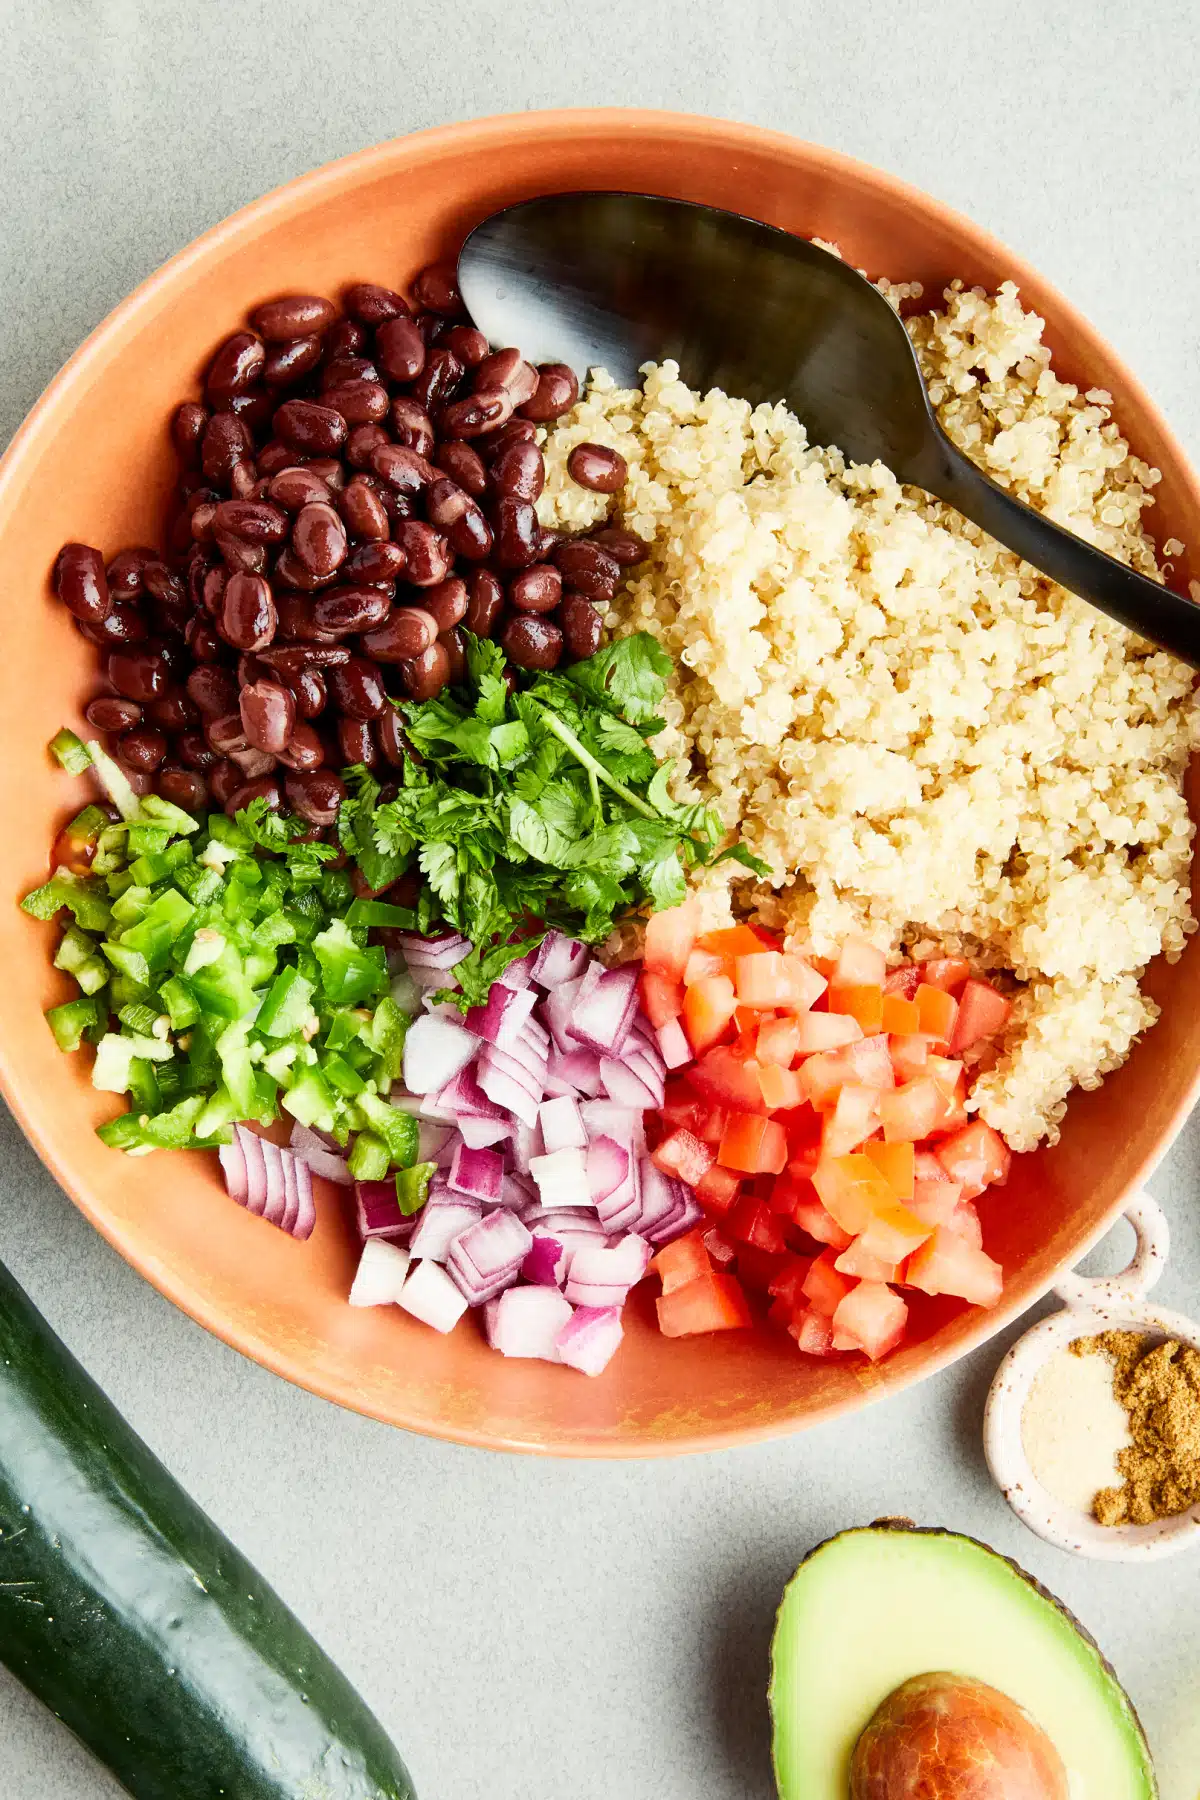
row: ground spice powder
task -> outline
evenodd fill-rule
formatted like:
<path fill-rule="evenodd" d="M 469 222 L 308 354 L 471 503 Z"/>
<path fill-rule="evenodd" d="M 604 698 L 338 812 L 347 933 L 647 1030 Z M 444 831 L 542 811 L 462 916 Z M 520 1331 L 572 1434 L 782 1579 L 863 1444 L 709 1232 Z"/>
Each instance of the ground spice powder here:
<path fill-rule="evenodd" d="M 1121 1486 L 1104 1488 L 1096 1494 L 1092 1511 L 1101 1525 L 1143 1524 L 1180 1514 L 1200 1500 L 1200 1353 L 1176 1340 L 1161 1341 L 1135 1331 L 1112 1330 L 1093 1337 L 1074 1340 L 1070 1348 L 1075 1355 L 1107 1355 L 1114 1367 L 1113 1385 L 1116 1398 L 1128 1414 L 1132 1443 L 1117 1454 L 1117 1465 L 1125 1480 Z"/>

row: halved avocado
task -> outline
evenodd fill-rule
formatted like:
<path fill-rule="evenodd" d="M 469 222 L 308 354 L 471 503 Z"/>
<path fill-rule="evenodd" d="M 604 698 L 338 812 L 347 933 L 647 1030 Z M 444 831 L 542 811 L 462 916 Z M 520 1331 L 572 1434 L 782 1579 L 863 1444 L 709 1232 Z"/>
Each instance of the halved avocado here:
<path fill-rule="evenodd" d="M 1066 1609 L 1015 1564 L 973 1539 L 939 1529 L 918 1529 L 903 1521 L 885 1521 L 830 1538 L 806 1557 L 784 1593 L 773 1639 L 770 1693 L 776 1777 L 781 1800 L 847 1800 L 851 1756 L 858 1737 L 882 1701 L 908 1678 L 940 1670 L 979 1679 L 1019 1702 L 1048 1735 L 1067 1769 L 1072 1800 L 1156 1800 L 1158 1790 L 1146 1741 L 1133 1707 L 1093 1641 Z"/>

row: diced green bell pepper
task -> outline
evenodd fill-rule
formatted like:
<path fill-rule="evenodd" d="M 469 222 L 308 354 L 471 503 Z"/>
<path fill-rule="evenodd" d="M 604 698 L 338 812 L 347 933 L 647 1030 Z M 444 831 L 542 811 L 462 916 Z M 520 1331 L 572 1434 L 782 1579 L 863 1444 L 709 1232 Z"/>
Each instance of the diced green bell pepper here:
<path fill-rule="evenodd" d="M 200 1010 L 195 995 L 188 983 L 180 977 L 173 975 L 163 982 L 160 989 L 160 996 L 169 1018 L 172 1029 L 184 1032 L 200 1018 Z"/>
<path fill-rule="evenodd" d="M 61 766 L 71 775 L 79 775 L 85 772 L 90 765 L 91 759 L 88 751 L 84 744 L 75 733 L 67 728 L 61 728 L 49 743 L 49 749 Z"/>
<path fill-rule="evenodd" d="M 334 1098 L 318 1069 L 307 1066 L 293 1084 L 284 1091 L 281 1097 L 282 1106 L 300 1122 L 318 1130 L 333 1131 L 337 1114 Z"/>
<path fill-rule="evenodd" d="M 321 968 L 323 990 L 332 1005 L 352 1005 L 375 997 L 387 984 L 386 956 L 381 946 L 360 948 L 343 920 L 336 919 L 313 939 L 313 949 Z"/>
<path fill-rule="evenodd" d="M 426 1202 L 432 1177 L 436 1171 L 436 1165 L 431 1162 L 422 1162 L 398 1171 L 395 1178 L 396 1193 L 400 1211 L 404 1216 L 410 1216 L 418 1211 Z"/>
<path fill-rule="evenodd" d="M 410 1167 L 416 1161 L 419 1138 L 418 1120 L 412 1115 L 395 1108 L 376 1094 L 365 1091 L 356 1097 L 356 1104 L 371 1128 L 386 1144 L 392 1161 L 402 1168 Z"/>
<path fill-rule="evenodd" d="M 255 1022 L 257 1031 L 274 1038 L 287 1038 L 299 1031 L 312 1014 L 313 985 L 305 979 L 294 966 L 288 966 L 279 971 L 261 1006 Z"/>
<path fill-rule="evenodd" d="M 357 1135 L 348 1159 L 349 1172 L 357 1181 L 377 1181 L 385 1178 L 391 1159 L 386 1145 L 382 1139 L 369 1131 L 362 1131 Z"/>
<path fill-rule="evenodd" d="M 100 1021 L 100 1009 L 93 999 L 85 997 L 66 1002 L 47 1011 L 45 1015 L 60 1050 L 71 1053 L 79 1048 L 85 1032 Z"/>

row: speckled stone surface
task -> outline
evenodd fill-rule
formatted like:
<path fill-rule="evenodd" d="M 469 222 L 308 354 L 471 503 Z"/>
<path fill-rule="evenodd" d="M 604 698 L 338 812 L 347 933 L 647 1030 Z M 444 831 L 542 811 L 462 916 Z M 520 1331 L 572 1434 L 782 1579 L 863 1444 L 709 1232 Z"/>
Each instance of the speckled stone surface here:
<path fill-rule="evenodd" d="M 424 1442 L 340 1412 L 284 1384 L 205 1335 L 133 1274 L 82 1221 L 5 1115 L 0 1117 L 0 1256 L 157 1452 L 271 1579 L 357 1683 L 405 1750 L 423 1800 L 770 1800 L 766 1655 L 773 1609 L 796 1560 L 824 1534 L 892 1512 L 971 1531 L 1020 1559 L 1070 1605 L 1100 1639 L 1134 1695 L 1161 1764 L 1164 1800 L 1195 1800 L 1200 1787 L 1200 1626 L 1194 1601 L 1200 1562 L 1103 1568 L 1061 1555 L 1023 1529 L 988 1481 L 979 1442 L 984 1393 L 1007 1338 L 887 1406 L 776 1445 L 659 1465 L 533 1463 Z M 160 261 L 230 210 L 297 173 L 378 139 L 446 120 L 558 104 L 658 105 L 741 118 L 821 141 L 900 173 L 987 224 L 1063 286 L 1136 367 L 1193 453 L 1200 449 L 1200 335 L 1197 323 L 1200 50 L 1187 0 L 1048 8 L 1038 0 L 1000 0 L 986 8 L 873 0 L 833 9 L 823 0 L 646 0 L 616 12 L 570 0 L 380 4 L 248 0 L 201 6 L 154 0 L 0 0 L 0 443 L 88 330 Z M 0 1671 L 0 1792 L 6 1800 L 110 1800 L 119 1789 L 39 1706 Z M 1150 1185 L 1170 1214 L 1175 1248 L 1155 1299 L 1179 1310 L 1200 1308 L 1199 1128 L 1194 1122 Z"/>

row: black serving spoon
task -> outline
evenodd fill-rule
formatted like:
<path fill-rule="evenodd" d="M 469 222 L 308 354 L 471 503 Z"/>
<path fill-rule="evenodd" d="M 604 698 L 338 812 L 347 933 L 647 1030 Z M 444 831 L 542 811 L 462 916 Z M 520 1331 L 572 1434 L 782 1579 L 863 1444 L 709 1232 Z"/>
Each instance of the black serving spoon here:
<path fill-rule="evenodd" d="M 1128 568 L 1018 501 L 956 449 L 936 421 L 906 329 L 884 297 L 848 264 L 804 239 L 722 209 L 624 192 L 576 192 L 538 198 L 495 213 L 470 233 L 459 258 L 459 286 L 472 318 L 493 344 L 517 344 L 532 362 L 564 361 L 579 374 L 603 365 L 622 386 L 638 386 L 642 363 L 674 359 L 690 387 L 716 387 L 754 403 L 785 400 L 815 444 L 839 446 L 854 463 L 884 462 L 900 479 L 943 499 L 1046 575 L 1193 667 L 1200 667 L 1200 606 Z"/>

